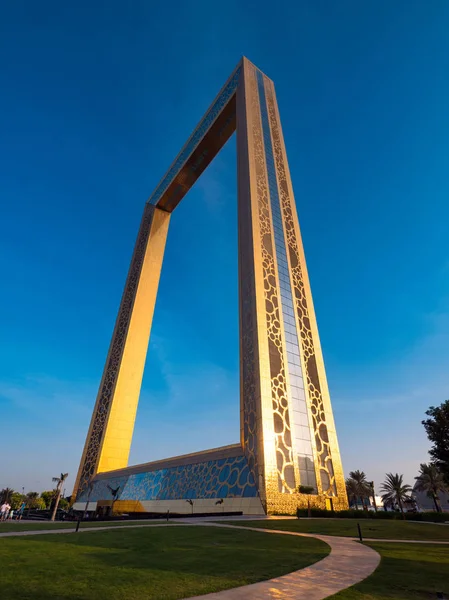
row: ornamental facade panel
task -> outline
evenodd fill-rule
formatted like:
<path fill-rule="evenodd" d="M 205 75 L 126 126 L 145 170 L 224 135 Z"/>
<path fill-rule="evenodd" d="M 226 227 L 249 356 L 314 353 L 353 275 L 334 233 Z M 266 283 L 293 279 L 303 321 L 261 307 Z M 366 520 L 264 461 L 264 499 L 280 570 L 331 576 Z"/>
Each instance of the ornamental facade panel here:
<path fill-rule="evenodd" d="M 228 80 L 151 196 L 146 206 L 81 462 L 74 494 L 82 502 L 91 494 L 96 501 L 108 501 L 117 486 L 116 501 L 137 502 L 235 498 L 253 498 L 267 512 L 291 512 L 310 501 L 314 506 L 327 507 L 331 498 L 334 508 L 345 508 L 347 504 L 343 473 L 293 193 L 273 82 L 244 57 Z M 240 445 L 229 450 L 217 449 L 199 455 L 168 459 L 167 465 L 132 473 L 126 469 L 151 326 L 170 215 L 236 129 L 237 133 L 240 350 Z M 299 491 L 301 485 L 313 489 L 313 494 L 307 496 Z"/>

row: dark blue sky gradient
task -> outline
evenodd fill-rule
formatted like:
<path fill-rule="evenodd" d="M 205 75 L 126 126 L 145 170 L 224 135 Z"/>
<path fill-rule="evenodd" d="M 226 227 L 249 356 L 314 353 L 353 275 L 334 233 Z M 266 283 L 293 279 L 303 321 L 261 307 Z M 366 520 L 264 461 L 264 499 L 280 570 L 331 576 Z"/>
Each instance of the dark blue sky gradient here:
<path fill-rule="evenodd" d="M 144 203 L 243 54 L 275 81 L 345 469 L 361 468 L 378 481 L 387 470 L 404 472 L 410 484 L 420 462 L 427 460 L 427 445 L 420 421 L 426 408 L 449 397 L 448 175 L 449 171 L 449 4 L 445 1 L 344 1 L 192 3 L 44 2 L 16 2 L 4 6 L 0 23 L 0 160 L 1 204 L 0 269 L 2 285 L 0 320 L 0 439 L 7 450 L 0 477 L 0 487 L 46 489 L 56 473 L 69 470 L 73 483 Z M 238 335 L 235 140 L 234 136 L 175 212 L 172 219 L 131 458 L 134 463 L 238 441 Z"/>

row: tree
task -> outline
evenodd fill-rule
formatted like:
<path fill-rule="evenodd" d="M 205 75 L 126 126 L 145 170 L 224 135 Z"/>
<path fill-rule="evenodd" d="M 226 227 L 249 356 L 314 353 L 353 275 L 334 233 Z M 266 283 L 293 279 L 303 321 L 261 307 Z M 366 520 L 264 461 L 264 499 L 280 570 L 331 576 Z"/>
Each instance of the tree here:
<path fill-rule="evenodd" d="M 347 478 L 345 484 L 346 482 L 346 490 L 348 497 L 348 498 L 353 500 L 355 505 L 355 509 L 357 509 L 358 493 L 358 487 L 357 483 L 354 479 L 350 478 Z"/>
<path fill-rule="evenodd" d="M 58 505 L 60 500 L 62 487 L 64 482 L 67 478 L 68 477 L 68 473 L 61 473 L 60 477 L 54 477 L 53 476 L 52 481 L 57 483 L 57 487 L 56 488 L 57 492 L 55 504 L 54 506 L 52 515 L 51 520 L 54 521 L 56 516 Z"/>
<path fill-rule="evenodd" d="M 373 501 L 373 504 L 376 514 L 378 510 L 376 500 L 374 484 L 374 481 L 370 481 L 372 482 L 367 482 L 369 483 L 370 493 L 372 497 Z"/>
<path fill-rule="evenodd" d="M 298 488 L 299 493 L 307 495 L 315 494 L 316 492 L 314 487 L 310 486 L 300 485 Z M 308 496 L 307 500 L 308 504 L 308 518 L 311 518 L 311 512 L 310 499 Z"/>
<path fill-rule="evenodd" d="M 355 486 L 357 490 L 357 495 L 361 498 L 362 504 L 362 509 L 367 510 L 365 503 L 365 498 L 369 498 L 371 490 L 365 474 L 363 471 L 356 470 L 349 473 L 350 478 L 355 482 Z"/>
<path fill-rule="evenodd" d="M 42 498 L 45 503 L 47 509 L 50 509 L 52 505 L 53 500 L 56 498 L 57 493 L 57 489 L 53 489 L 55 490 L 48 490 L 41 493 L 40 497 Z"/>
<path fill-rule="evenodd" d="M 10 488 L 6 487 L 8 488 L 4 488 L 0 491 L 0 495 L 1 503 L 4 503 L 9 501 L 11 496 L 14 492 L 14 490 Z"/>
<path fill-rule="evenodd" d="M 425 413 L 429 418 L 422 421 L 428 438 L 432 443 L 432 447 L 429 452 L 435 464 L 444 476 L 447 484 L 449 484 L 449 400 L 447 400 L 437 407 L 431 406 Z"/>
<path fill-rule="evenodd" d="M 28 508 L 41 510 L 46 508 L 45 503 L 43 499 L 39 497 L 39 493 L 37 492 L 28 492 L 25 497 L 25 500 Z"/>
<path fill-rule="evenodd" d="M 25 499 L 25 496 L 17 492 L 13 492 L 10 496 L 10 502 L 11 506 L 14 510 L 18 510 Z"/>
<path fill-rule="evenodd" d="M 45 508 L 45 504 L 43 500 L 39 498 L 39 494 L 40 493 L 31 491 L 26 494 L 25 500 L 27 504 L 28 508 L 35 509 L 40 509 Z"/>
<path fill-rule="evenodd" d="M 387 472 L 385 482 L 381 485 L 381 489 L 383 492 L 382 497 L 383 501 L 392 504 L 397 503 L 401 511 L 403 519 L 405 516 L 402 502 L 411 494 L 412 488 L 407 484 L 403 484 L 403 475 L 388 473 Z"/>
<path fill-rule="evenodd" d="M 434 464 L 423 464 L 420 465 L 420 473 L 416 478 L 415 490 L 419 491 L 426 492 L 428 497 L 433 499 L 437 512 L 442 512 L 439 496 L 440 492 L 446 492 L 448 488 L 447 487 L 444 480 L 444 476 Z"/>
<path fill-rule="evenodd" d="M 65 498 L 61 497 L 59 503 L 59 507 L 64 510 L 68 510 L 69 508 L 69 501 Z"/>
<path fill-rule="evenodd" d="M 107 488 L 110 490 L 112 497 L 111 513 L 113 514 L 114 512 L 114 504 L 117 499 L 120 488 L 120 486 L 116 487 L 118 488 L 113 488 L 109 485 L 107 485 Z"/>

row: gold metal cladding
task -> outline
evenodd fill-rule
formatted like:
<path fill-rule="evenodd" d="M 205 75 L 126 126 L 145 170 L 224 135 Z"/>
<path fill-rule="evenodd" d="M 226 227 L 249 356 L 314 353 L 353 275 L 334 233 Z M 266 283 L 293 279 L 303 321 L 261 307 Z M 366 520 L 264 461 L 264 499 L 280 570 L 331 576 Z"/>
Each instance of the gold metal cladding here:
<path fill-rule="evenodd" d="M 293 462 L 292 444 L 288 408 L 287 386 L 281 326 L 280 293 L 275 255 L 274 236 L 271 214 L 265 151 L 263 139 L 259 97 L 255 69 L 252 65 L 250 80 L 252 105 L 251 109 L 252 123 L 252 133 L 258 209 L 259 237 L 255 242 L 258 248 L 265 305 L 260 319 L 259 332 L 262 339 L 266 339 L 268 344 L 268 362 L 262 372 L 270 383 L 270 390 L 265 389 L 266 396 L 262 396 L 262 406 L 266 408 L 263 422 L 265 453 L 274 451 L 266 445 L 274 446 L 275 458 L 275 471 L 272 463 L 266 477 L 270 483 L 270 488 L 282 493 L 290 493 L 295 491 L 295 476 Z"/>
<path fill-rule="evenodd" d="M 253 145 L 251 135 L 251 93 L 248 88 L 249 70 L 248 62 L 244 61 L 237 94 L 237 131 L 238 205 L 238 236 L 239 282 L 240 358 L 240 437 L 242 447 L 257 486 L 262 504 L 266 508 L 264 464 L 263 429 L 261 414 L 261 396 L 260 355 L 267 355 L 267 349 L 259 349 L 258 338 L 258 314 L 264 314 L 263 296 L 256 293 L 256 275 L 254 238 L 258 239 L 258 228 L 257 205 L 254 184 Z"/>
<path fill-rule="evenodd" d="M 346 507 L 347 501 L 342 466 L 328 390 L 309 281 L 308 277 L 291 182 L 273 83 L 267 79 L 265 85 L 279 189 L 290 264 L 290 274 L 293 285 L 296 304 L 297 327 L 299 328 L 301 344 L 301 357 L 307 379 L 309 409 L 312 417 L 314 448 L 316 459 L 316 464 L 318 491 L 328 496 L 337 496 L 342 508 Z"/>
<path fill-rule="evenodd" d="M 115 327 L 86 442 L 74 490 L 74 495 L 84 490 L 94 475 L 98 472 L 122 468 L 127 466 L 148 343 L 156 298 L 170 215 L 150 205 L 146 205 L 142 219 Z"/>
<path fill-rule="evenodd" d="M 263 506 L 267 512 L 290 513 L 310 499 L 313 506 L 325 508 L 327 495 L 333 496 L 334 508 L 345 508 L 347 504 L 343 475 L 308 278 L 274 89 L 271 81 L 264 77 L 264 92 L 267 103 L 271 144 L 273 151 L 292 290 L 296 305 L 296 320 L 304 376 L 307 381 L 309 419 L 319 494 L 308 498 L 297 493 L 299 477 L 290 425 L 290 408 L 285 330 L 283 320 L 264 135 L 256 67 L 243 58 L 152 195 L 145 209 L 82 458 L 74 492 L 85 489 L 95 474 L 126 468 L 155 304 L 170 214 L 237 127 L 240 348 L 240 436 L 242 448 L 254 477 Z"/>

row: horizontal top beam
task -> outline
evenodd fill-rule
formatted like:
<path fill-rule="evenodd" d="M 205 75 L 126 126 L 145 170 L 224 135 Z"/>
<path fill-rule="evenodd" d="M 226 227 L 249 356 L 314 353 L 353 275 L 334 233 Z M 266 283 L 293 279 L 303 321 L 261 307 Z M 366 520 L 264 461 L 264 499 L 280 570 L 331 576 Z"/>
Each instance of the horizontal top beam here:
<path fill-rule="evenodd" d="M 148 200 L 148 203 L 168 212 L 173 211 L 195 182 L 235 131 L 236 127 L 236 95 L 240 79 L 243 74 L 244 63 L 250 61 L 243 57 L 197 126 L 169 169 Z"/>

